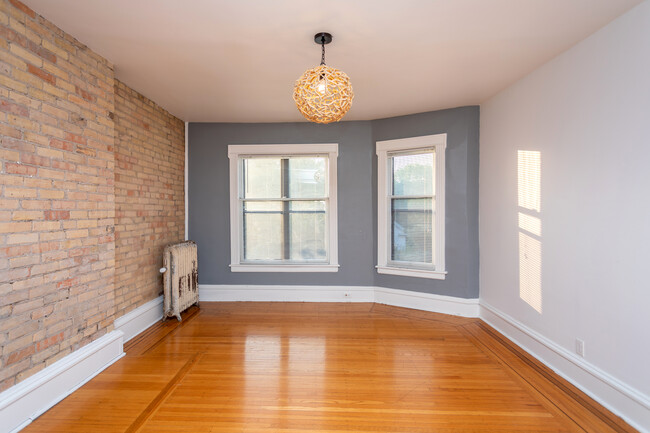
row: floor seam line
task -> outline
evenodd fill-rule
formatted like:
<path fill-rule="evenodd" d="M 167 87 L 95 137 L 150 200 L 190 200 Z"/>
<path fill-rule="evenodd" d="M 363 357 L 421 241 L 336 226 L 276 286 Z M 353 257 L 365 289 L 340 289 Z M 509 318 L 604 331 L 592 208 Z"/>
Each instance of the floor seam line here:
<path fill-rule="evenodd" d="M 134 421 L 125 431 L 124 433 L 136 433 L 141 430 L 150 418 L 154 416 L 157 411 L 160 407 L 167 399 L 184 378 L 194 366 L 201 359 L 205 352 L 197 352 L 182 366 L 176 374 L 156 396 Z"/>

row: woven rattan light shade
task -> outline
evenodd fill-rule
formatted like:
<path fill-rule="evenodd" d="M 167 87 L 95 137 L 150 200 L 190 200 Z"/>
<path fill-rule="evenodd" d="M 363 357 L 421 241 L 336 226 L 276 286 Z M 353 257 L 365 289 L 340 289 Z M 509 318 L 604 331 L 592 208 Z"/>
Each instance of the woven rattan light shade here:
<path fill-rule="evenodd" d="M 318 123 L 328 123 L 339 121 L 350 109 L 354 95 L 349 77 L 342 71 L 325 65 L 321 65 L 315 68 L 307 70 L 295 83 L 293 98 L 301 114 L 309 120 Z"/>
<path fill-rule="evenodd" d="M 322 64 L 317 67 L 306 71 L 295 83 L 293 97 L 298 109 L 304 117 L 313 122 L 320 123 L 328 123 L 339 121 L 350 109 L 354 95 L 349 77 L 343 71 Z"/>

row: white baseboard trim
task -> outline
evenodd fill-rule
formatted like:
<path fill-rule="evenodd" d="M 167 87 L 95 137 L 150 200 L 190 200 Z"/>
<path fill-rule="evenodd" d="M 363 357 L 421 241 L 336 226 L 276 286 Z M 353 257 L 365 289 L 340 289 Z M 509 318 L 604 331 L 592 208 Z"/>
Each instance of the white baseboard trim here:
<path fill-rule="evenodd" d="M 199 285 L 199 295 L 200 301 L 248 302 L 374 302 L 374 288 L 358 286 L 314 286 L 266 285 Z"/>
<path fill-rule="evenodd" d="M 123 316 L 118 318 L 114 322 L 115 329 L 122 331 L 124 334 L 124 342 L 128 341 L 154 324 L 162 319 L 163 313 L 163 297 L 160 296 L 131 311 Z"/>
<path fill-rule="evenodd" d="M 650 397 L 622 382 L 590 363 L 562 347 L 503 312 L 481 300 L 480 318 L 497 330 L 524 350 L 550 368 L 559 375 L 579 388 L 592 398 L 619 416 L 632 426 L 641 432 L 650 433 Z"/>
<path fill-rule="evenodd" d="M 35 419 L 123 356 L 123 333 L 117 330 L 109 333 L 61 359 L 37 373 L 0 394 L 0 433 L 13 433 L 17 432 L 29 424 Z"/>
<path fill-rule="evenodd" d="M 403 290 L 380 287 L 375 287 L 375 301 L 373 302 L 394 306 L 414 309 L 446 314 L 464 317 L 475 318 L 479 316 L 479 303 L 478 299 L 468 299 Z"/>
<path fill-rule="evenodd" d="M 372 302 L 433 312 L 469 317 L 479 317 L 479 306 L 478 299 L 466 299 L 373 286 L 286 286 L 258 285 L 199 285 L 199 296 L 201 301 L 225 301 L 236 302 L 245 301 L 272 302 Z"/>

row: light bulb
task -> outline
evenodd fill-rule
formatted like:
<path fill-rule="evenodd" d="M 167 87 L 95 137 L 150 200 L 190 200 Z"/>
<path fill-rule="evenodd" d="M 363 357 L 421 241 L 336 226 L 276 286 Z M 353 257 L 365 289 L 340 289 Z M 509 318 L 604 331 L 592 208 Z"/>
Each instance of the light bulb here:
<path fill-rule="evenodd" d="M 320 80 L 317 86 L 317 90 L 320 94 L 324 95 L 326 93 L 327 89 L 326 81 L 323 79 L 324 80 Z"/>

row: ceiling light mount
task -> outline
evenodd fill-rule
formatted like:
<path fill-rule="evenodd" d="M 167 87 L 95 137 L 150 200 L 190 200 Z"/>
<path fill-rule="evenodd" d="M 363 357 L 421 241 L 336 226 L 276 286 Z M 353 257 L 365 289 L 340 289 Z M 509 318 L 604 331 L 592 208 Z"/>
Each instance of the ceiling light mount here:
<path fill-rule="evenodd" d="M 325 64 L 325 45 L 332 41 L 332 34 L 325 32 L 320 32 L 314 35 L 314 42 L 321 45 L 322 53 L 320 66 L 306 71 L 295 83 L 293 98 L 298 109 L 304 117 L 313 122 L 320 123 L 329 123 L 340 120 L 350 109 L 354 96 L 349 77 L 343 72 L 335 68 L 330 67 Z"/>
<path fill-rule="evenodd" d="M 328 44 L 332 42 L 332 35 L 329 33 L 325 32 L 321 32 L 316 34 L 315 33 L 314 39 L 315 43 L 322 45 L 324 45 Z"/>

